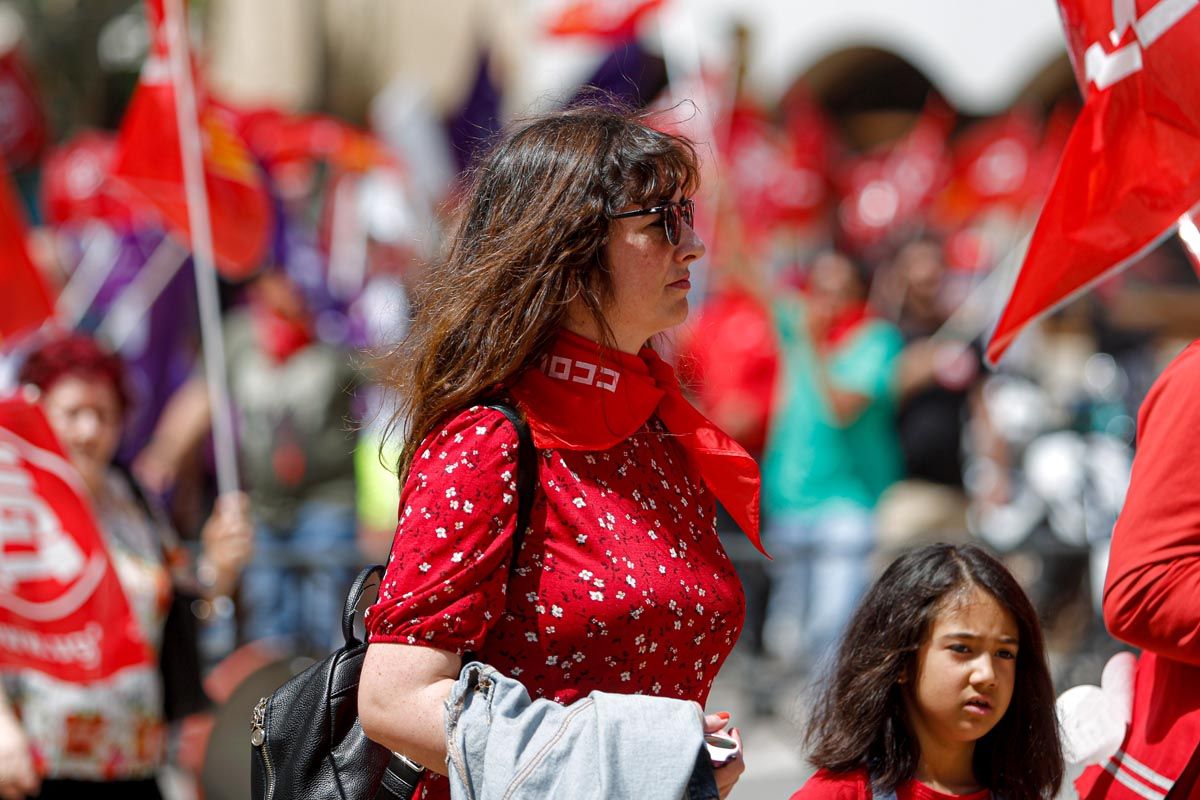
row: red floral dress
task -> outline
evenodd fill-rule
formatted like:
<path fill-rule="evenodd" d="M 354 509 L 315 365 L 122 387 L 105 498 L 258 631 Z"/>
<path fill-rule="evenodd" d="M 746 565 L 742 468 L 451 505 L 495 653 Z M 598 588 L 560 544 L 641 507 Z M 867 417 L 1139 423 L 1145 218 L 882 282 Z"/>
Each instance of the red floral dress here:
<path fill-rule="evenodd" d="M 654 417 L 634 435 L 604 451 L 540 450 L 535 505 L 514 571 L 510 569 L 517 500 L 516 476 L 517 435 L 511 424 L 496 410 L 476 406 L 462 413 L 421 444 L 402 492 L 399 523 L 379 600 L 366 615 L 370 641 L 423 645 L 474 657 L 525 683 L 532 695 L 568 704 L 594 690 L 651 694 L 705 703 L 714 678 L 740 634 L 745 608 L 741 584 L 715 532 L 713 497 L 668 431 Z M 448 797 L 448 787 L 440 776 L 429 777 L 422 797 Z"/>

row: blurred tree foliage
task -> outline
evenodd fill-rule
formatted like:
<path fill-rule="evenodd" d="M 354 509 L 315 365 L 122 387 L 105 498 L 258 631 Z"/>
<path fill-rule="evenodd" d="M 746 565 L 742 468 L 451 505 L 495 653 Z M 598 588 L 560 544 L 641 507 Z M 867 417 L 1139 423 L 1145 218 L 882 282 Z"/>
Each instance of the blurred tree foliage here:
<path fill-rule="evenodd" d="M 14 7 L 24 22 L 24 46 L 36 75 L 54 141 L 62 141 L 83 128 L 116 128 L 134 87 L 147 50 L 148 41 L 142 0 L 0 0 Z M 202 19 L 205 3 L 193 1 L 187 4 L 193 19 Z"/>

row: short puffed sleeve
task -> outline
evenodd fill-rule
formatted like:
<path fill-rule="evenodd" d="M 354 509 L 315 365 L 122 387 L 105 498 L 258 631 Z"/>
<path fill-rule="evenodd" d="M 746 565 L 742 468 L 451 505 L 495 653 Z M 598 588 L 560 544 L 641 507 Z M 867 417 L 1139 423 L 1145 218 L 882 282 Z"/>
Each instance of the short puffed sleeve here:
<path fill-rule="evenodd" d="M 518 503 L 517 490 L 518 438 L 515 428 L 502 413 L 479 405 L 459 414 L 421 443 L 400 496 L 398 525 L 377 602 L 367 611 L 366 620 L 369 641 L 429 646 L 461 655 L 481 649 L 489 631 L 504 613 Z"/>

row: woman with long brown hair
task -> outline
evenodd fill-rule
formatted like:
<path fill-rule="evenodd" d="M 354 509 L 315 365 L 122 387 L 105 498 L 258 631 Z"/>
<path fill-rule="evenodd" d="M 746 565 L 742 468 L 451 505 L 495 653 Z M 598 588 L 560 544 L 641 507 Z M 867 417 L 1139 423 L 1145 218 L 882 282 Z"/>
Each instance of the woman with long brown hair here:
<path fill-rule="evenodd" d="M 366 617 L 370 640 L 359 696 L 360 720 L 370 737 L 442 774 L 445 770 L 444 702 L 468 654 L 523 683 L 531 696 L 570 704 L 594 691 L 654 695 L 704 704 L 715 676 L 737 639 L 744 615 L 743 590 L 714 530 L 714 499 L 720 499 L 758 542 L 758 472 L 752 458 L 683 400 L 672 370 L 647 345 L 654 336 L 684 321 L 688 311 L 689 272 L 705 250 L 690 224 L 699 170 L 693 145 L 630 116 L 601 108 L 583 108 L 534 119 L 512 129 L 476 170 L 448 256 L 428 274 L 411 334 L 396 358 L 396 383 L 410 431 L 400 459 L 400 518 L 379 600 Z M 536 490 L 531 519 L 513 559 L 518 436 L 502 414 L 479 403 L 497 397 L 514 404 L 528 423 L 538 452 Z M 716 770 L 717 785 L 724 797 L 743 770 L 740 759 Z M 446 780 L 427 772 L 424 797 L 448 797 Z M 706 729 L 722 729 L 728 716 L 709 715 Z"/>

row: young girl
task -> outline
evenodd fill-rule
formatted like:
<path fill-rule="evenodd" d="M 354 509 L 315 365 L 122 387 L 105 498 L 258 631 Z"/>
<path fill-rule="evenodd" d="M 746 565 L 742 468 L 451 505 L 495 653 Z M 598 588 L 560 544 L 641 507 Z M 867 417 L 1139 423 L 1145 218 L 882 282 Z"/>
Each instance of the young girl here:
<path fill-rule="evenodd" d="M 853 617 L 840 648 L 834 674 L 815 707 L 806 739 L 812 763 L 820 769 L 791 800 L 986 800 L 1047 800 L 1055 795 L 1063 778 L 1064 765 L 1042 635 L 1033 606 L 1010 573 L 994 558 L 978 547 L 937 544 L 914 550 L 896 560 L 867 594 Z"/>

